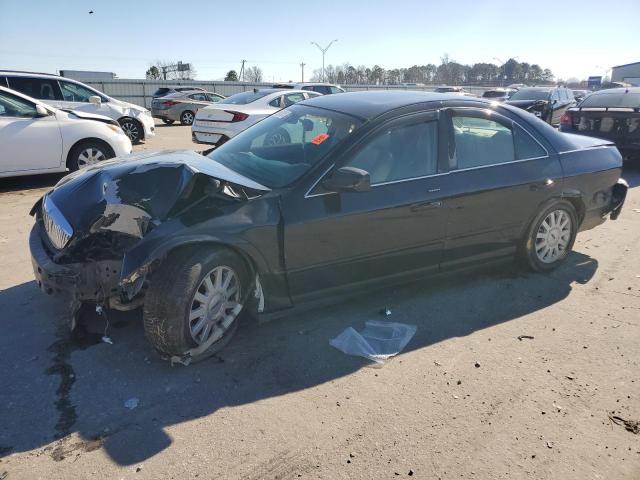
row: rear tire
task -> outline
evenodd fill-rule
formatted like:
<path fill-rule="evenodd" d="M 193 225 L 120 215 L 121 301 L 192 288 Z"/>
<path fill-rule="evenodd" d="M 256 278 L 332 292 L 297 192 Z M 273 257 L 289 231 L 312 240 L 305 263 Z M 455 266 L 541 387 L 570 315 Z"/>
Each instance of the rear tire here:
<path fill-rule="evenodd" d="M 180 120 L 181 124 L 185 126 L 189 126 L 192 125 L 194 120 L 195 116 L 194 112 L 187 110 L 180 115 Z"/>
<path fill-rule="evenodd" d="M 115 153 L 111 147 L 103 141 L 89 139 L 80 142 L 73 146 L 69 153 L 67 161 L 67 166 L 70 171 L 76 171 L 81 168 L 94 165 L 100 162 L 114 157 Z"/>
<path fill-rule="evenodd" d="M 143 312 L 144 327 L 147 338 L 156 350 L 171 356 L 182 356 L 215 335 L 221 335 L 206 350 L 199 354 L 191 356 L 191 361 L 196 362 L 206 359 L 221 350 L 230 341 L 238 327 L 241 310 L 231 315 L 228 310 L 234 304 L 243 302 L 243 296 L 248 297 L 247 292 L 250 276 L 244 261 L 228 249 L 202 247 L 197 249 L 182 250 L 169 256 L 156 272 L 146 295 Z M 227 279 L 230 284 L 223 288 Z"/>
<path fill-rule="evenodd" d="M 572 204 L 564 200 L 560 200 L 550 205 L 541 211 L 530 224 L 521 246 L 521 252 L 524 262 L 529 269 L 539 272 L 547 272 L 553 270 L 565 261 L 571 251 L 575 241 L 578 227 L 577 214 Z"/>

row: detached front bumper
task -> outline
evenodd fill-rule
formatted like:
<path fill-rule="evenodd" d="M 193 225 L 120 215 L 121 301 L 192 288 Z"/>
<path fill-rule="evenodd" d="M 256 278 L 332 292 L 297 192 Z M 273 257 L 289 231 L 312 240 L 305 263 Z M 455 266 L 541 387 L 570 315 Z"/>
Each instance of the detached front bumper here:
<path fill-rule="evenodd" d="M 122 261 L 107 260 L 83 263 L 60 264 L 56 263 L 43 243 L 40 224 L 37 222 L 31 230 L 29 241 L 32 264 L 36 281 L 40 289 L 49 295 L 62 297 L 76 305 L 84 301 L 106 302 L 111 296 L 118 295 L 120 291 L 119 283 Z"/>

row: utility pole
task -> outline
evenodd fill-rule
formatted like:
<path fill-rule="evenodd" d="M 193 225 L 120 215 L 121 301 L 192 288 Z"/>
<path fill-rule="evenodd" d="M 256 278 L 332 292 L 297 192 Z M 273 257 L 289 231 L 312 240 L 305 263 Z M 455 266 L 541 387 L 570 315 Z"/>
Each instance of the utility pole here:
<path fill-rule="evenodd" d="M 245 66 L 246 60 L 241 60 L 241 67 L 240 71 L 239 78 L 240 81 L 244 81 Z"/>
<path fill-rule="evenodd" d="M 303 62 L 301 63 L 300 64 L 302 72 L 302 83 L 304 83 L 304 66 L 307 64 Z"/>
<path fill-rule="evenodd" d="M 323 48 L 318 44 L 315 42 L 311 42 L 311 44 L 315 45 L 322 53 L 322 80 L 324 83 L 325 79 L 325 55 L 326 53 L 333 43 L 338 41 L 337 39 L 333 39 L 325 48 Z"/>

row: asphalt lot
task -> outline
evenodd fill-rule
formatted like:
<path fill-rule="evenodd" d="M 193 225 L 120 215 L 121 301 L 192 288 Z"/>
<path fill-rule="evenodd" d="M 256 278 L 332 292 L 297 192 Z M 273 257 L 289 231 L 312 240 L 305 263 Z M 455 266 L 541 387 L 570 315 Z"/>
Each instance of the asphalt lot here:
<path fill-rule="evenodd" d="M 632 186 L 620 219 L 579 235 L 574 252 L 564 266 L 550 275 L 530 274 L 508 265 L 372 293 L 348 302 L 259 325 L 246 323 L 222 355 L 192 367 L 171 367 L 148 348 L 137 313 L 111 313 L 109 334 L 114 344 L 99 342 L 105 322 L 94 317 L 83 334 L 72 337 L 65 325 L 65 306 L 40 292 L 33 281 L 27 239 L 32 220 L 27 214 L 33 203 L 61 176 L 50 176 L 0 180 L 0 351 L 4 354 L 0 376 L 0 479 L 125 478 L 191 478 L 260 479 L 319 478 L 522 479 L 640 479 L 640 436 L 611 421 L 609 415 L 640 421 L 640 168 L 628 168 L 624 175 Z M 418 325 L 417 333 L 404 352 L 380 368 L 331 348 L 328 342 L 349 325 L 360 329 L 367 319 L 386 319 Z M 188 127 L 159 125 L 156 137 L 138 149 L 203 148 L 192 143 Z M 393 315 L 385 318 L 378 311 L 389 306 Z M 130 399 L 139 399 L 135 409 L 124 407 Z"/>

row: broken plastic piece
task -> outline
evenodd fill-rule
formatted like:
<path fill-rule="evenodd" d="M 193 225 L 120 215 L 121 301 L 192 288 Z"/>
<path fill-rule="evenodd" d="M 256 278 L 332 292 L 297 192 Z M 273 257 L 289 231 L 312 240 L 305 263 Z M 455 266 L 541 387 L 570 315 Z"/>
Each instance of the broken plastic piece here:
<path fill-rule="evenodd" d="M 113 340 L 108 336 L 102 336 L 102 342 L 107 343 L 113 345 Z"/>
<path fill-rule="evenodd" d="M 358 332 L 350 326 L 334 339 L 330 340 L 330 345 L 348 355 L 361 356 L 381 364 L 387 359 L 398 354 L 408 343 L 415 334 L 417 326 L 393 322 L 371 321 L 366 321 L 364 331 Z"/>
<path fill-rule="evenodd" d="M 387 307 L 381 309 L 380 313 L 385 316 L 390 316 L 392 313 L 391 309 Z"/>
<path fill-rule="evenodd" d="M 139 403 L 139 399 L 135 397 L 133 397 L 124 402 L 124 406 L 129 409 L 132 410 L 138 407 Z"/>

